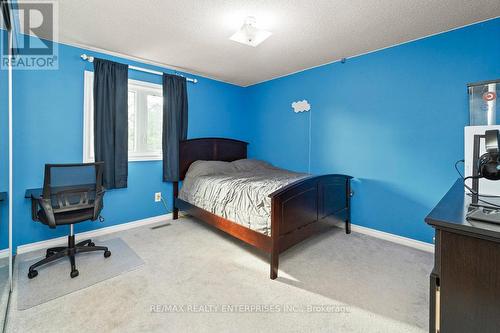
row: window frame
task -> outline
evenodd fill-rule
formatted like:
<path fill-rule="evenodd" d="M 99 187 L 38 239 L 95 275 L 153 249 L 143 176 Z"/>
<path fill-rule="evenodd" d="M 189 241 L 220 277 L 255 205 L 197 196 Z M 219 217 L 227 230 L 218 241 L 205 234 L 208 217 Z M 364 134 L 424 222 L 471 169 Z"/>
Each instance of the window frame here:
<path fill-rule="evenodd" d="M 84 118 L 83 125 L 83 163 L 94 162 L 95 159 L 93 145 L 94 138 L 93 127 L 93 83 L 94 73 L 91 71 L 84 71 Z M 146 140 L 144 135 L 147 135 L 147 119 L 148 115 L 147 108 L 147 102 L 146 100 L 141 110 L 139 99 L 143 98 L 147 98 L 145 93 L 154 90 L 156 96 L 162 97 L 162 85 L 143 81 L 128 79 L 128 92 L 132 91 L 136 93 L 135 100 L 136 106 L 135 110 L 136 122 L 136 139 L 141 134 L 138 130 L 137 121 L 139 118 L 142 123 L 143 136 L 142 140 Z M 139 152 L 128 152 L 128 162 L 153 161 L 159 161 L 163 159 L 161 150 L 157 152 L 149 152 L 145 151 Z M 140 142 L 140 140 L 136 140 L 137 147 L 145 148 L 145 142 Z M 139 117 L 140 112 L 145 113 Z"/>

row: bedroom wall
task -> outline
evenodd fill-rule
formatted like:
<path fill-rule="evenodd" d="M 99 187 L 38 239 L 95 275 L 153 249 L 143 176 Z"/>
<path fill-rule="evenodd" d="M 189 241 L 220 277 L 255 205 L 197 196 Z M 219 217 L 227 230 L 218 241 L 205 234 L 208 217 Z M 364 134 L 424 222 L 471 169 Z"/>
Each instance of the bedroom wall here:
<path fill-rule="evenodd" d="M 500 78 L 500 19 L 496 19 L 350 59 L 344 64 L 337 62 L 253 86 L 247 89 L 248 106 L 253 116 L 253 129 L 249 147 L 251 156 L 269 161 L 281 167 L 302 171 L 308 171 L 308 151 L 309 119 L 311 115 L 311 173 L 345 173 L 355 177 L 352 213 L 353 223 L 375 229 L 431 243 L 434 231 L 423 222 L 425 217 L 458 177 L 454 169 L 454 162 L 463 158 L 463 127 L 468 124 L 468 97 L 466 91 L 466 83 Z M 295 114 L 290 103 L 307 98 L 312 107 L 312 112 Z"/>
<path fill-rule="evenodd" d="M 311 114 L 311 173 L 346 173 L 354 176 L 353 223 L 407 237 L 428 242 L 432 242 L 432 231 L 422 220 L 457 178 L 453 163 L 463 157 L 463 127 L 468 121 L 466 83 L 500 77 L 500 45 L 496 42 L 500 34 L 500 19 L 490 21 L 350 59 L 344 64 L 337 62 L 246 88 L 199 77 L 198 85 L 189 84 L 189 137 L 217 136 L 248 140 L 250 156 L 267 160 L 279 166 L 299 171 L 308 170 L 309 120 Z M 24 199 L 24 189 L 42 186 L 44 163 L 78 162 L 82 160 L 83 123 L 83 71 L 93 67 L 78 57 L 83 53 L 134 65 L 160 70 L 160 68 L 82 49 L 59 44 L 59 71 L 14 71 L 14 78 L 14 240 L 14 246 L 66 235 L 67 228 L 50 229 L 31 220 L 29 200 Z M 76 226 L 77 233 L 163 214 L 171 209 L 171 185 L 161 182 L 161 162 L 129 162 L 129 188 L 107 192 L 105 198 L 104 223 L 83 223 Z M 293 114 L 290 103 L 307 98 L 312 106 L 312 113 Z M 160 77 L 131 70 L 130 78 L 160 83 Z M 1 98 L 0 103 L 0 133 L 6 133 L 6 106 Z M 169 205 L 168 210 L 153 200 L 153 193 L 161 190 Z M 6 170 L 6 160 L 0 159 L 0 190 L 2 190 L 2 175 Z M 6 154 L 7 144 L 0 134 L 0 154 Z M 2 205 L 1 222 L 6 220 L 6 205 Z M 1 88 L 3 75 L 0 79 L 0 94 L 6 93 Z M 5 243 L 0 234 L 0 246 Z"/>
<path fill-rule="evenodd" d="M 59 71 L 15 71 L 14 76 L 14 176 L 15 180 L 13 213 L 14 217 L 14 247 L 20 245 L 66 235 L 69 227 L 61 227 L 54 230 L 31 220 L 30 201 L 23 198 L 25 189 L 42 187 L 44 163 L 65 163 L 82 162 L 84 70 L 92 70 L 92 64 L 82 61 L 79 55 L 83 53 L 120 62 L 161 71 L 161 68 L 98 53 L 66 45 L 59 44 Z M 109 191 L 104 197 L 105 207 L 102 214 L 105 218 L 105 222 L 82 223 L 75 226 L 75 233 L 114 225 L 164 214 L 171 210 L 172 192 L 170 184 L 162 183 L 162 168 L 160 160 L 146 162 L 129 162 L 128 188 Z M 188 83 L 189 105 L 189 137 L 218 136 L 248 140 L 246 114 L 241 110 L 244 88 L 197 76 L 198 84 Z M 143 80 L 162 84 L 160 76 L 134 71 L 130 71 L 128 76 L 132 79 Z M 154 202 L 154 192 L 161 191 L 169 205 L 167 211 L 161 203 Z M 0 142 L 0 150 L 4 146 Z"/>
<path fill-rule="evenodd" d="M 8 77 L 7 70 L 0 70 L 0 192 L 8 192 Z M 0 250 L 8 248 L 8 205 L 7 201 L 0 202 Z M 1 41 L 3 44 L 7 39 L 7 34 L 5 30 L 0 29 L 0 33 L 3 34 Z"/>

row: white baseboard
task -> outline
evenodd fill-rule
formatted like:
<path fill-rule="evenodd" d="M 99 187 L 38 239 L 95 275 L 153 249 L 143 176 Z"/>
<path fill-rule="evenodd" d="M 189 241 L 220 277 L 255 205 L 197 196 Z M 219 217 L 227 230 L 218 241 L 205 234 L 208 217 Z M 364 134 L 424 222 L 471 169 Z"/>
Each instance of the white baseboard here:
<path fill-rule="evenodd" d="M 363 234 L 395 243 L 414 248 L 427 252 L 434 253 L 434 245 L 429 243 L 424 242 L 404 237 L 381 231 L 361 226 L 355 224 L 351 224 L 351 231 Z M 172 219 L 172 214 L 170 213 L 144 219 L 107 227 L 75 234 L 79 238 L 91 238 L 116 232 L 165 221 L 166 220 Z M 66 244 L 67 240 L 67 236 L 63 236 L 43 241 L 22 245 L 17 247 L 17 254 L 20 254 Z M 0 250 L 0 258 L 8 257 L 8 249 Z M 343 228 L 345 223 L 339 222 L 336 226 Z"/>
<path fill-rule="evenodd" d="M 3 258 L 9 257 L 9 249 L 2 249 L 4 250 L 0 250 L 0 259 Z"/>
<path fill-rule="evenodd" d="M 432 253 L 434 253 L 434 245 L 429 243 L 424 242 L 408 238 L 385 232 L 377 230 L 354 224 L 351 224 L 351 229 L 352 231 L 388 241 L 420 250 Z M 337 224 L 337 226 L 343 228 L 345 224 L 342 222 Z"/>
<path fill-rule="evenodd" d="M 120 224 L 98 229 L 75 234 L 78 242 L 78 239 L 92 238 L 116 232 L 165 221 L 173 218 L 170 212 L 169 214 L 160 215 L 135 221 Z M 67 243 L 67 236 L 64 236 L 42 241 L 22 245 L 17 247 L 17 254 L 20 254 L 47 248 L 64 245 Z M 0 253 L 0 259 L 3 252 L 9 250 L 2 250 Z M 5 255 L 8 256 L 8 251 Z"/>

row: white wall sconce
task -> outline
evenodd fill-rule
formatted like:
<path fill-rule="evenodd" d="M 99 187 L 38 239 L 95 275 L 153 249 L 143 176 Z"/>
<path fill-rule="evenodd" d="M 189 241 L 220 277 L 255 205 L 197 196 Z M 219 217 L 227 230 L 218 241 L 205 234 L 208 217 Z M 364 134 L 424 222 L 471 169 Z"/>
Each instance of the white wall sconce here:
<path fill-rule="evenodd" d="M 307 112 L 309 116 L 308 133 L 308 139 L 307 137 L 308 143 L 308 173 L 311 173 L 311 155 L 312 135 L 312 115 L 311 106 L 309 102 L 305 99 L 304 100 L 300 100 L 298 101 L 292 102 L 291 106 L 292 106 L 294 113 L 299 114 L 297 113 L 302 113 Z"/>
<path fill-rule="evenodd" d="M 304 100 L 293 102 L 291 105 L 295 113 L 307 112 L 311 110 L 311 106 L 309 102 L 308 101 L 304 99 Z"/>

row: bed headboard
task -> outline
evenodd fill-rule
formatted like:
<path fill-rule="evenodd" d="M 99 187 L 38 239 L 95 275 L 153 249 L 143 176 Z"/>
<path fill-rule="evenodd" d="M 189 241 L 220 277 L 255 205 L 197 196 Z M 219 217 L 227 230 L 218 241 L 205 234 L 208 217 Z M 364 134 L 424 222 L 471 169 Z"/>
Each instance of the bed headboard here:
<path fill-rule="evenodd" d="M 230 162 L 235 160 L 247 158 L 247 142 L 232 139 L 222 138 L 198 138 L 196 139 L 190 139 L 181 141 L 179 145 L 179 174 L 180 180 L 183 180 L 191 163 L 198 160 L 209 160 L 226 161 Z"/>

